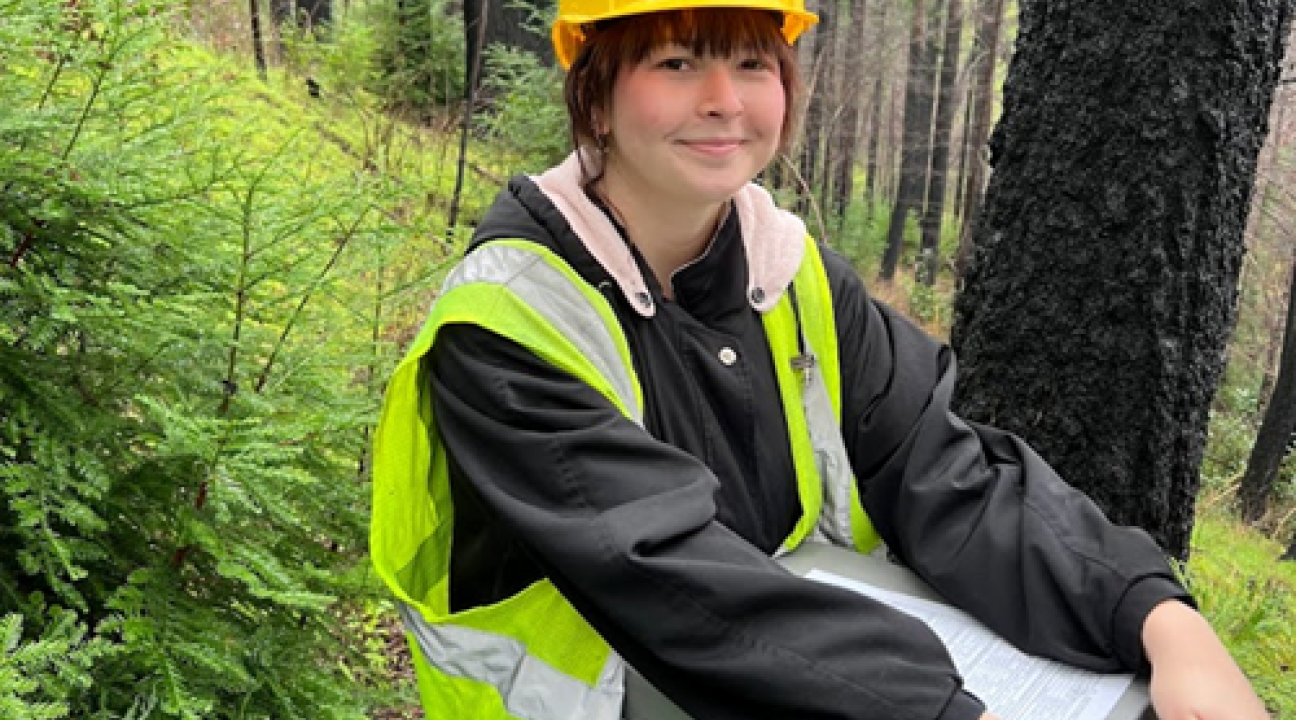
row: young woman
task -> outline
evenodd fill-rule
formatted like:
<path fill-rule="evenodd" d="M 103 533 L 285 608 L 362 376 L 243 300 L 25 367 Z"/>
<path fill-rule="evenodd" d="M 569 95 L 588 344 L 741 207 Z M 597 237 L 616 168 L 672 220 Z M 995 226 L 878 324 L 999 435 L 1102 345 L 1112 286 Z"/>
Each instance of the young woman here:
<path fill-rule="evenodd" d="M 947 597 L 1026 650 L 1098 670 L 1151 670 L 1154 705 L 1162 720 L 1265 717 L 1264 709 L 1145 533 L 1112 525 L 1018 439 L 959 419 L 948 410 L 956 363 L 949 350 L 870 297 L 848 263 L 807 237 L 804 224 L 752 182 L 788 140 L 800 89 L 791 42 L 815 20 L 798 0 L 563 0 L 553 34 L 558 57 L 569 70 L 565 92 L 577 151 L 556 169 L 512 180 L 479 226 L 469 253 L 448 278 L 427 325 L 390 384 L 376 446 L 373 552 L 379 570 L 401 601 L 430 718 L 619 718 L 626 662 L 696 718 L 968 719 L 990 717 L 966 690 L 939 641 L 924 626 L 863 596 L 793 576 L 771 557 L 812 538 L 871 551 L 882 544 Z"/>

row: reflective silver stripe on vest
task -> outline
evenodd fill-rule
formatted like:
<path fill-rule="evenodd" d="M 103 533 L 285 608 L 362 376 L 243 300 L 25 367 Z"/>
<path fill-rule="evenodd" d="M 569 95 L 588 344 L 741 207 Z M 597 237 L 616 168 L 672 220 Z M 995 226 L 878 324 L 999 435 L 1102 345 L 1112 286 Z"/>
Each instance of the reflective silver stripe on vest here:
<path fill-rule="evenodd" d="M 485 683 L 498 690 L 508 714 L 524 720 L 618 720 L 623 705 L 625 664 L 613 650 L 593 686 L 567 674 L 560 669 L 527 653 L 527 647 L 514 637 L 446 623 L 428 623 L 417 610 L 403 603 L 400 608 L 404 624 L 414 637 L 427 663 L 446 675 Z M 607 379 L 635 422 L 642 424 L 642 409 L 638 404 L 633 376 L 623 360 L 605 322 L 588 298 L 560 271 L 549 265 L 539 253 L 490 242 L 470 254 L 447 276 L 441 294 L 470 283 L 489 283 L 506 287 L 555 328 Z"/>
<path fill-rule="evenodd" d="M 457 286 L 475 282 L 494 283 L 508 287 L 574 345 L 611 384 L 636 423 L 642 424 L 643 411 L 638 404 L 634 382 L 611 337 L 604 321 L 587 298 L 563 273 L 552 267 L 538 254 L 521 249 L 493 243 L 488 243 L 468 255 L 447 278 L 442 289 L 442 294 Z"/>
<path fill-rule="evenodd" d="M 810 440 L 823 489 L 823 508 L 811 538 L 849 548 L 853 546 L 853 536 L 851 526 L 851 490 L 854 480 L 841 433 L 840 424 L 833 409 L 822 374 L 811 369 L 811 378 L 802 386 L 802 398 Z"/>
<path fill-rule="evenodd" d="M 426 622 L 416 610 L 401 602 L 399 609 L 405 626 L 414 636 L 425 659 L 446 675 L 488 683 L 499 691 L 505 708 L 510 715 L 526 720 L 614 720 L 620 718 L 624 692 L 624 663 L 615 652 L 611 652 L 595 685 L 587 684 L 526 653 L 525 647 L 518 640 L 476 629 L 445 624 L 434 625 Z"/>

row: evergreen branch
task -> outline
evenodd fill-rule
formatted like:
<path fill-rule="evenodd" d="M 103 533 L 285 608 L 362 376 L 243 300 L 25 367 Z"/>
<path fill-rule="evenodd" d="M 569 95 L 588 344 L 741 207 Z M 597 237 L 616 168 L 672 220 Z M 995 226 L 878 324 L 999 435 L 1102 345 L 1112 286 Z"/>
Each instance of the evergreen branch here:
<path fill-rule="evenodd" d="M 279 354 L 305 307 L 313 297 L 315 292 L 332 270 L 355 235 L 368 212 L 368 208 L 357 215 L 354 221 L 337 243 L 333 253 L 310 287 L 303 295 L 293 313 L 285 325 L 254 386 L 254 392 L 261 393 Z"/>

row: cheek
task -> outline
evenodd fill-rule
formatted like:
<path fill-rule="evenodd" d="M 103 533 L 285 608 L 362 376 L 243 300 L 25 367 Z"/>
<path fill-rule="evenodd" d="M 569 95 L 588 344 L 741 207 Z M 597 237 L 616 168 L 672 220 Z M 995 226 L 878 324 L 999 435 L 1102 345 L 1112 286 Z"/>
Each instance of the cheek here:
<path fill-rule="evenodd" d="M 614 94 L 613 103 L 613 123 L 620 128 L 623 135 L 627 132 L 650 130 L 665 123 L 665 101 L 670 95 L 663 95 L 660 90 L 631 76 L 625 79 Z"/>
<path fill-rule="evenodd" d="M 762 127 L 768 129 L 772 129 L 776 133 L 781 130 L 787 110 L 785 94 L 781 84 L 775 83 L 772 88 L 764 88 L 751 99 L 747 106 L 748 113 L 758 118 Z"/>

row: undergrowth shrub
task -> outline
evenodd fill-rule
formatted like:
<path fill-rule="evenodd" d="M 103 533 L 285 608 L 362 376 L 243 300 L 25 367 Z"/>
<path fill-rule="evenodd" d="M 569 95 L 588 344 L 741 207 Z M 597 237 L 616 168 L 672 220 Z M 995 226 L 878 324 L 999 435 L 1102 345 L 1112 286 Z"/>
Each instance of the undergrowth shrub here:
<path fill-rule="evenodd" d="M 371 78 L 371 90 L 384 99 L 388 108 L 427 122 L 434 118 L 436 109 L 462 100 L 465 90 L 462 16 L 446 10 L 446 0 L 380 0 L 369 5 L 370 17 L 362 24 L 374 26 L 378 49 L 374 60 L 377 72 Z"/>
<path fill-rule="evenodd" d="M 562 76 L 558 70 L 544 63 L 534 53 L 497 44 L 487 48 L 485 84 L 493 100 L 491 106 L 482 118 L 488 140 L 510 174 L 520 172 L 538 173 L 560 162 L 572 149 L 566 109 L 563 99 Z"/>
<path fill-rule="evenodd" d="M 369 575 L 364 545 L 368 494 L 366 450 L 381 387 L 410 317 L 420 315 L 428 280 L 447 252 L 429 232 L 424 186 L 377 174 L 320 133 L 304 112 L 277 99 L 236 64 L 222 63 L 170 36 L 166 0 L 86 0 L 68 5 L 40 0 L 0 0 L 0 281 L 0 619 L 0 718 L 361 718 L 393 698 L 368 645 L 349 628 L 381 592 Z"/>

